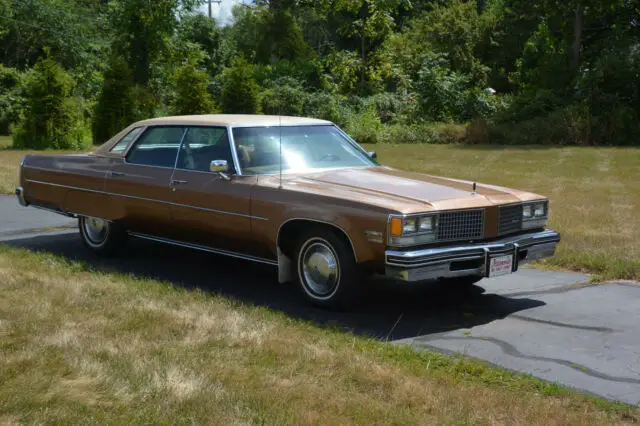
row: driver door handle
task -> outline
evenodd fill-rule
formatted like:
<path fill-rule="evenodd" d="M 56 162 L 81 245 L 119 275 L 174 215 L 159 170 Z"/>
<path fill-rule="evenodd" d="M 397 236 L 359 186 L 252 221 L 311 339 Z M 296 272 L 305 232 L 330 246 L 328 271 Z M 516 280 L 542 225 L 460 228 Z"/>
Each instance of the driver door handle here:
<path fill-rule="evenodd" d="M 178 185 L 187 184 L 188 182 L 189 181 L 181 180 L 172 180 L 171 183 L 174 186 Z"/>

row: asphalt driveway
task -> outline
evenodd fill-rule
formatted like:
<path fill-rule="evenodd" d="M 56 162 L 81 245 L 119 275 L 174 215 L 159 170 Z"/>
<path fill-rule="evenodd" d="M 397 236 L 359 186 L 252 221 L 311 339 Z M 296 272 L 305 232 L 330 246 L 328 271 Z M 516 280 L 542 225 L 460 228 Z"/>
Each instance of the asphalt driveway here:
<path fill-rule="evenodd" d="M 408 286 L 374 279 L 370 284 L 371 290 L 362 306 L 351 313 L 332 313 L 306 306 L 291 285 L 278 285 L 274 268 L 141 241 L 134 241 L 121 257 L 110 259 L 97 258 L 83 249 L 72 220 L 48 212 L 18 206 L 14 197 L 0 197 L 0 242 L 39 251 L 47 251 L 72 259 L 86 262 L 98 269 L 106 269 L 152 277 L 190 288 L 197 288 L 281 311 L 292 317 L 340 327 L 354 332 L 421 348 L 462 354 L 612 399 L 640 405 L 640 285 L 629 283 L 590 285 L 588 275 L 525 269 L 514 275 L 484 281 L 469 291 L 462 292 L 439 285 Z"/>

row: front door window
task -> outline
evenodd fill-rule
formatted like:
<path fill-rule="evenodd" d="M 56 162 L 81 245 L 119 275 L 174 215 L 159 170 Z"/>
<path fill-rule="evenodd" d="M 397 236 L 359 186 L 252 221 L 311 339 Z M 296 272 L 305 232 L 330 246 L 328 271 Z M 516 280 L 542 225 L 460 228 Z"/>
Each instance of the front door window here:
<path fill-rule="evenodd" d="M 215 160 L 226 160 L 231 169 L 233 166 L 231 151 L 226 128 L 222 127 L 191 127 L 187 131 L 180 149 L 177 165 L 177 169 L 191 170 L 205 172 L 209 171 L 210 163 Z"/>

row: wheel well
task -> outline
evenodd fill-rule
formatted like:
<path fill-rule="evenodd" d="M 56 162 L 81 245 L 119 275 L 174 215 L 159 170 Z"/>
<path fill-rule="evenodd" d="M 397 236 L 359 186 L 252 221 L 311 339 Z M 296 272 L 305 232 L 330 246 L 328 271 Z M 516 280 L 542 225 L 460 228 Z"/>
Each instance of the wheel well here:
<path fill-rule="evenodd" d="M 342 239 L 345 244 L 350 247 L 357 262 L 357 257 L 355 252 L 355 248 L 344 230 L 337 226 L 328 223 L 305 219 L 295 219 L 284 223 L 281 227 L 278 233 L 277 244 L 281 251 L 288 257 L 293 258 L 293 252 L 295 248 L 296 238 L 297 236 L 311 228 L 318 229 L 323 229 L 333 231 L 338 237 Z"/>

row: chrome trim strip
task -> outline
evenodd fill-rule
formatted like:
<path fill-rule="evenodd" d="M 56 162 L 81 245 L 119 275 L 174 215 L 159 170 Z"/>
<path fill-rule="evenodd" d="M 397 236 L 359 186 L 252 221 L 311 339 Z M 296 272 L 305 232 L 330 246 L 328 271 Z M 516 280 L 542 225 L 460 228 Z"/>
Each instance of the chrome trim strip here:
<path fill-rule="evenodd" d="M 165 238 L 152 236 L 150 235 L 130 232 L 129 235 L 138 238 L 187 248 L 218 254 L 265 264 L 273 266 L 278 266 L 278 262 L 272 260 L 225 250 L 213 248 L 197 244 L 182 242 Z"/>
<path fill-rule="evenodd" d="M 203 211 L 247 218 L 252 219 L 265 221 L 269 221 L 269 219 L 261 217 L 237 213 L 205 208 L 183 204 L 140 197 L 122 194 L 112 193 L 104 191 L 76 187 L 33 180 L 29 179 L 26 179 L 27 182 L 51 186 L 82 191 L 101 194 L 105 195 L 122 197 L 127 198 L 153 202 L 179 207 L 184 207 Z"/>
<path fill-rule="evenodd" d="M 190 129 L 189 128 L 185 128 L 185 129 L 179 143 L 178 148 L 177 154 L 175 159 L 174 166 L 173 165 L 174 173 L 177 168 L 178 162 L 180 155 L 181 149 L 182 149 L 185 138 L 188 133 Z M 173 174 L 172 177 L 173 179 Z"/>
<path fill-rule="evenodd" d="M 339 226 L 334 223 L 313 219 L 298 217 L 294 217 L 296 218 L 292 218 L 285 220 L 287 221 L 282 222 L 278 230 L 276 238 L 276 250 L 280 249 L 279 248 L 279 239 L 282 228 L 286 223 L 297 220 L 303 221 L 307 221 L 319 223 L 326 224 L 338 229 L 344 233 L 347 237 L 352 249 L 354 256 L 355 261 L 358 261 L 356 252 L 354 244 L 349 235 L 343 228 Z"/>
<path fill-rule="evenodd" d="M 290 127 L 313 126 L 335 126 L 335 124 L 329 121 L 324 122 L 314 123 L 291 123 L 267 125 L 263 123 L 243 123 L 229 124 L 226 126 L 233 128 L 263 128 L 263 127 L 267 128 L 272 127 Z M 277 115 L 272 117 L 278 117 Z"/>
<path fill-rule="evenodd" d="M 444 260 L 455 260 L 462 257 L 475 256 L 481 257 L 489 254 L 492 250 L 497 252 L 513 250 L 516 245 L 523 250 L 533 246 L 550 243 L 556 243 L 560 241 L 560 234 L 550 229 L 545 231 L 509 237 L 493 242 L 442 247 L 436 247 L 427 249 L 408 251 L 386 250 L 385 255 L 386 265 L 409 268 L 415 268 L 428 265 L 434 262 L 440 262 Z M 398 263 L 389 260 L 390 257 L 398 259 Z"/>
<path fill-rule="evenodd" d="M 236 171 L 236 175 L 242 176 L 242 171 L 240 165 L 239 158 L 238 160 L 237 150 L 233 133 L 233 130 L 231 126 L 227 126 L 228 141 L 231 151 L 232 157 Z"/>

